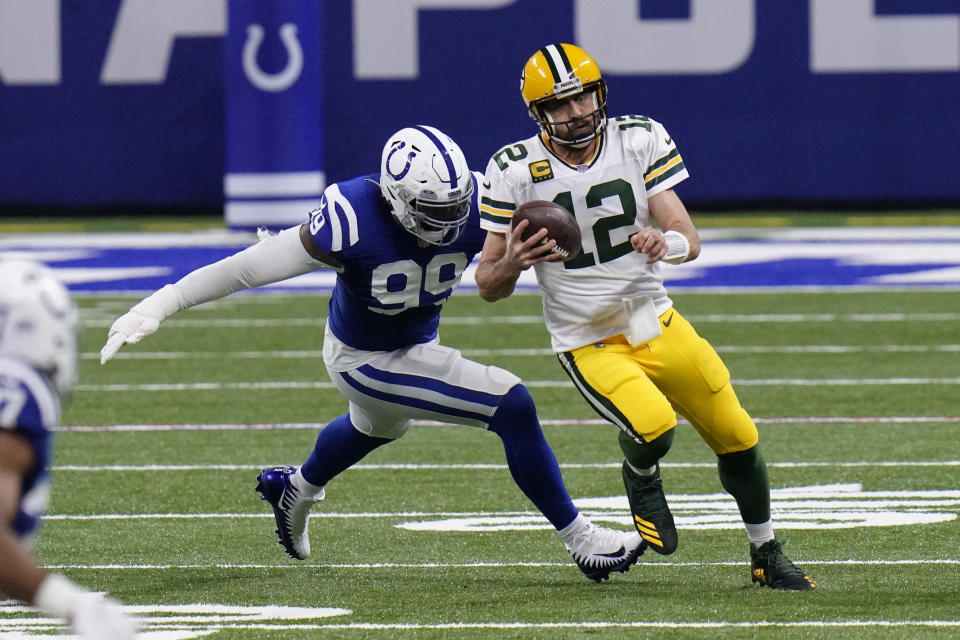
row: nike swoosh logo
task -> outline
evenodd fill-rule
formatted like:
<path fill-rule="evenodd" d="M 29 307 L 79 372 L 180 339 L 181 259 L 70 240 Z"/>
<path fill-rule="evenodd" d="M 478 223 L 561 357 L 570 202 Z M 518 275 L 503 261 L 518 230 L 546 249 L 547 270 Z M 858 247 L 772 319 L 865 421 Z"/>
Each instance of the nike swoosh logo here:
<path fill-rule="evenodd" d="M 665 139 L 665 143 L 668 145 L 672 144 L 672 138 L 668 137 Z"/>
<path fill-rule="evenodd" d="M 674 314 L 672 311 L 670 317 L 663 322 L 663 326 L 665 327 L 669 327 L 672 321 Z"/>
<path fill-rule="evenodd" d="M 491 183 L 486 181 L 482 182 L 482 187 L 486 189 L 488 189 L 491 187 Z"/>
<path fill-rule="evenodd" d="M 601 557 L 617 558 L 622 557 L 625 553 L 625 548 L 622 544 L 621 547 L 616 552 L 600 554 L 595 554 Z"/>

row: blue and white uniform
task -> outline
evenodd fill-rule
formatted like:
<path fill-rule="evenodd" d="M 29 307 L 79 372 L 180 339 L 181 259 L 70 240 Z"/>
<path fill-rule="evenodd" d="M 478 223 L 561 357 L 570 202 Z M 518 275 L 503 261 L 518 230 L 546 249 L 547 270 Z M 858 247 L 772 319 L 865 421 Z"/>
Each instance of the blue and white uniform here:
<path fill-rule="evenodd" d="M 330 305 L 329 323 L 334 335 L 346 344 L 358 349 L 387 351 L 427 342 L 436 338 L 441 306 L 459 283 L 462 272 L 483 245 L 485 234 L 479 227 L 479 214 L 474 201 L 470 222 L 453 244 L 447 246 L 421 245 L 416 237 L 401 227 L 394 218 L 377 185 L 378 174 L 370 174 L 332 185 L 325 192 L 321 208 L 310 214 L 310 232 L 318 248 L 340 261 L 344 266 L 334 289 Z"/>
<path fill-rule="evenodd" d="M 350 416 L 355 426 L 366 435 L 394 439 L 404 433 L 411 419 L 428 419 L 486 427 L 501 397 L 521 380 L 505 370 L 464 359 L 457 350 L 437 344 L 441 308 L 460 281 L 462 273 L 482 247 L 486 233 L 479 226 L 479 210 L 474 199 L 469 222 L 456 241 L 444 247 L 426 244 L 398 224 L 377 185 L 379 174 L 369 174 L 328 186 L 320 208 L 310 214 L 309 229 L 315 245 L 342 265 L 331 299 L 324 345 L 324 361 L 336 386 L 350 401 Z"/>
<path fill-rule="evenodd" d="M 47 507 L 50 490 L 49 466 L 52 448 L 53 428 L 59 423 L 60 403 L 56 392 L 45 378 L 31 367 L 20 360 L 0 355 L 0 429 L 11 432 L 28 442 L 34 454 L 33 465 L 23 477 L 16 514 L 11 527 L 18 537 L 27 538 L 35 533 L 40 524 L 40 520 Z"/>

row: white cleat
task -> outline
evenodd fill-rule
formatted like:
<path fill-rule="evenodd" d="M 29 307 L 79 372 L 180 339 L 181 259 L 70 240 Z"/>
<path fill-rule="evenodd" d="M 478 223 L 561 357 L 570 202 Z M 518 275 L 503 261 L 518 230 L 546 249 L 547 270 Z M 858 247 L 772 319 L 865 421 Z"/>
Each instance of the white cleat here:
<path fill-rule="evenodd" d="M 588 523 L 576 536 L 571 544 L 565 545 L 578 566 L 587 578 L 600 582 L 608 578 L 611 572 L 626 572 L 643 553 L 647 546 L 638 533 L 604 528 Z"/>
<path fill-rule="evenodd" d="M 277 527 L 278 541 L 290 557 L 301 560 L 306 559 L 310 553 L 310 545 L 307 533 L 309 513 L 314 504 L 324 498 L 324 491 L 313 497 L 304 497 L 291 480 L 297 469 L 290 466 L 264 468 L 259 475 L 256 490 L 261 493 L 261 499 L 267 500 L 273 508 Z"/>

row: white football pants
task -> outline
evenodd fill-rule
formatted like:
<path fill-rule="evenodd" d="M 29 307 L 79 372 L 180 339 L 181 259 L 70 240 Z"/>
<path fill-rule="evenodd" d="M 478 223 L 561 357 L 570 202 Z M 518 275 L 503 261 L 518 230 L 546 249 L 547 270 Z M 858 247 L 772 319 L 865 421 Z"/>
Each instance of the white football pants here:
<path fill-rule="evenodd" d="M 326 327 L 324 344 L 324 361 L 334 384 L 348 400 L 351 420 L 357 429 L 368 436 L 395 439 L 403 435 L 413 419 L 430 420 L 486 428 L 491 417 L 496 411 L 502 396 L 521 381 L 519 377 L 499 367 L 484 365 L 462 357 L 458 350 L 441 345 L 436 341 L 393 351 L 364 351 L 351 348 L 337 339 Z"/>

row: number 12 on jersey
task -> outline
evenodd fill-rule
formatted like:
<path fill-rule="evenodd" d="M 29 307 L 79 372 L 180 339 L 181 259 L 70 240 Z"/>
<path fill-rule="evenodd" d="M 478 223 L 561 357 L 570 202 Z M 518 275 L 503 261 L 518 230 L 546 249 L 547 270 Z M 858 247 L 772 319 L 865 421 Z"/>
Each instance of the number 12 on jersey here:
<path fill-rule="evenodd" d="M 620 178 L 594 185 L 588 189 L 585 199 L 587 208 L 601 207 L 605 198 L 618 197 L 622 213 L 616 215 L 600 217 L 592 225 L 590 231 L 593 236 L 596 254 L 581 249 L 580 253 L 565 261 L 563 266 L 567 269 L 578 269 L 608 262 L 634 251 L 629 238 L 614 245 L 611 232 L 616 229 L 635 226 L 637 214 L 636 200 L 631 185 L 625 180 Z M 552 200 L 574 214 L 573 196 L 570 191 L 559 192 Z"/>

